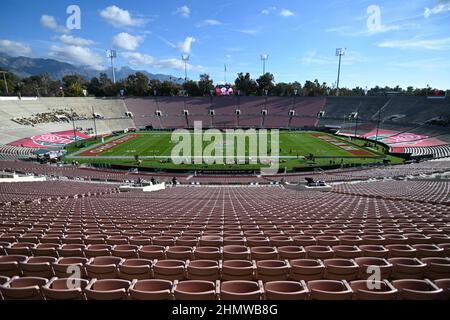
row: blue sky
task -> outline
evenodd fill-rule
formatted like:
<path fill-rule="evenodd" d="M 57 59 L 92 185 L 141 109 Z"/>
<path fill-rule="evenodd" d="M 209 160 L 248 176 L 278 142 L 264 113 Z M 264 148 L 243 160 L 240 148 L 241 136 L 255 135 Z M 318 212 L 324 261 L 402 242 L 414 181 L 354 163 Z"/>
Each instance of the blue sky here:
<path fill-rule="evenodd" d="M 250 72 L 256 79 L 262 72 L 261 53 L 269 54 L 266 70 L 274 73 L 276 82 L 302 81 L 318 79 L 331 85 L 336 81 L 338 58 L 334 55 L 337 47 L 347 48 L 342 67 L 341 86 L 407 86 L 424 87 L 428 85 L 442 89 L 450 89 L 450 0 L 369 0 L 261 0 L 257 1 L 213 0 L 180 1 L 176 0 L 95 1 L 57 0 L 35 1 L 2 0 L 0 16 L 0 51 L 10 54 L 52 58 L 99 69 L 108 66 L 105 50 L 112 47 L 118 50 L 117 65 L 183 77 L 184 71 L 181 56 L 183 52 L 190 54 L 188 77 L 197 80 L 199 73 L 209 73 L 217 83 L 224 82 L 224 64 L 227 63 L 227 81 L 233 81 L 239 71 Z M 66 25 L 67 15 L 66 10 L 69 5 L 78 5 L 81 11 L 81 29 L 67 30 Z"/>

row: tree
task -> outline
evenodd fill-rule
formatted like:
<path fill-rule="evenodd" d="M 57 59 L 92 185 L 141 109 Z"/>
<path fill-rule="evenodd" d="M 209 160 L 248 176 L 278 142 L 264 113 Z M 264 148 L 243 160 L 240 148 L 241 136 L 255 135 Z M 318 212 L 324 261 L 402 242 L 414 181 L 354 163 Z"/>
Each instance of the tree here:
<path fill-rule="evenodd" d="M 192 80 L 188 80 L 185 84 L 184 86 L 186 91 L 187 91 L 187 95 L 192 96 L 201 96 L 202 94 L 198 85 L 197 82 L 196 82 Z"/>
<path fill-rule="evenodd" d="M 81 84 L 77 82 L 71 84 L 68 89 L 67 92 L 67 96 L 72 97 L 82 97 L 84 96 L 83 89 L 81 86 Z"/>
<path fill-rule="evenodd" d="M 239 90 L 242 95 L 253 95 L 257 93 L 257 83 L 252 79 L 249 73 L 244 74 L 242 73 L 238 73 L 238 75 L 235 81 L 236 90 Z"/>
<path fill-rule="evenodd" d="M 258 94 L 263 95 L 265 90 L 268 90 L 270 94 L 274 87 L 273 81 L 274 83 L 274 78 L 273 74 L 269 73 L 266 73 L 258 78 L 256 81 L 258 85 Z"/>
<path fill-rule="evenodd" d="M 199 79 L 198 86 L 200 91 L 202 95 L 209 95 L 211 90 L 214 88 L 213 85 L 213 81 L 208 74 L 203 74 L 201 75 L 200 76 L 200 81 Z"/>

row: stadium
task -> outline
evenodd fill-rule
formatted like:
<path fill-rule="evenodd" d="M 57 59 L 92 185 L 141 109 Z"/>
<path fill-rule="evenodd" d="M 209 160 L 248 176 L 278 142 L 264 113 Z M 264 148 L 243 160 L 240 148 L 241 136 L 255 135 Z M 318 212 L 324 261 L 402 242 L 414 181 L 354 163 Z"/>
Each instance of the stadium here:
<path fill-rule="evenodd" d="M 178 96 L 167 96 L 154 91 L 143 96 L 119 93 L 112 97 L 96 97 L 88 92 L 79 97 L 65 96 L 28 96 L 5 94 L 0 99 L 0 295 L 1 300 L 289 300 L 448 300 L 450 295 L 450 100 L 445 92 L 428 90 L 422 97 L 391 92 L 351 96 L 334 91 L 308 96 L 295 90 L 284 96 L 277 96 L 266 89 L 255 95 L 242 95 L 235 83 L 223 92 L 223 86 L 214 86 L 209 93 L 197 96 L 185 90 Z"/>

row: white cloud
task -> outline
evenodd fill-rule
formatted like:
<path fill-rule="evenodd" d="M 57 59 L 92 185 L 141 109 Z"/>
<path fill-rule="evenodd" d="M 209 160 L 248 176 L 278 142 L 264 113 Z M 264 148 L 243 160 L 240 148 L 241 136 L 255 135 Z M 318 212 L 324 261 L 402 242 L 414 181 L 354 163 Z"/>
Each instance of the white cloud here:
<path fill-rule="evenodd" d="M 261 13 L 263 15 L 269 15 L 271 12 L 276 10 L 276 7 L 272 6 L 262 10 Z"/>
<path fill-rule="evenodd" d="M 116 48 L 128 50 L 133 51 L 137 49 L 142 41 L 143 41 L 145 37 L 143 36 L 134 36 L 130 34 L 123 32 L 122 32 L 113 37 L 113 44 Z"/>
<path fill-rule="evenodd" d="M 193 43 L 196 41 L 195 38 L 191 37 L 186 37 L 186 39 L 182 42 L 178 43 L 177 48 L 180 52 L 188 54 L 191 52 L 192 43 Z"/>
<path fill-rule="evenodd" d="M 56 32 L 66 33 L 70 31 L 65 27 L 61 25 L 58 25 L 56 19 L 52 16 L 44 14 L 44 15 L 41 16 L 40 21 L 41 25 L 46 28 L 50 29 Z"/>
<path fill-rule="evenodd" d="M 189 7 L 185 5 L 181 7 L 179 7 L 177 8 L 175 13 L 185 18 L 189 18 L 190 16 L 190 12 L 191 12 Z"/>
<path fill-rule="evenodd" d="M 149 55 L 136 52 L 125 52 L 120 55 L 124 58 L 131 64 L 137 66 L 143 66 L 143 65 L 152 67 L 156 69 L 165 69 L 180 70 L 184 70 L 184 63 L 182 60 L 173 58 L 169 59 L 159 59 Z M 187 70 L 201 72 L 205 69 L 201 66 L 194 66 L 187 63 Z"/>
<path fill-rule="evenodd" d="M 378 47 L 386 48 L 407 49 L 415 49 L 438 50 L 445 50 L 450 49 L 450 38 L 444 38 L 442 39 L 421 39 L 399 40 L 385 41 L 378 44 Z"/>
<path fill-rule="evenodd" d="M 205 20 L 198 24 L 197 27 L 214 26 L 222 25 L 222 22 L 217 20 L 212 19 L 208 19 L 206 20 Z"/>
<path fill-rule="evenodd" d="M 61 35 L 61 36 L 57 38 L 62 42 L 67 45 L 82 46 L 88 46 L 94 44 L 94 41 L 91 40 L 78 37 L 76 37 L 69 35 Z"/>
<path fill-rule="evenodd" d="M 342 36 L 356 37 L 361 36 L 370 36 L 383 33 L 400 30 L 406 27 L 406 26 L 400 27 L 402 26 L 396 25 L 380 25 L 379 27 L 372 29 L 367 29 L 358 31 L 354 31 L 352 27 L 350 26 L 333 27 L 325 30 L 327 32 L 332 32 L 337 33 Z"/>
<path fill-rule="evenodd" d="M 102 64 L 103 60 L 101 56 L 93 52 L 89 48 L 78 46 L 74 46 L 70 45 L 66 46 L 51 45 L 49 55 L 54 58 L 71 63 L 78 65 L 91 67 L 96 70 L 103 70 L 106 68 Z"/>
<path fill-rule="evenodd" d="M 133 18 L 129 12 L 114 5 L 108 7 L 104 9 L 100 12 L 100 16 L 106 20 L 109 23 L 115 27 L 132 27 L 143 26 L 147 22 L 143 19 Z"/>
<path fill-rule="evenodd" d="M 291 17 L 295 15 L 293 12 L 287 9 L 283 9 L 280 11 L 280 15 L 284 17 Z"/>
<path fill-rule="evenodd" d="M 260 33 L 261 31 L 257 29 L 242 29 L 240 30 L 238 31 L 244 34 L 251 35 L 256 35 Z"/>
<path fill-rule="evenodd" d="M 22 43 L 9 40 L 5 39 L 0 39 L 0 52 L 6 53 L 7 54 L 11 56 L 25 56 L 30 55 L 32 51 L 30 47 Z"/>
<path fill-rule="evenodd" d="M 426 8 L 424 12 L 424 16 L 425 18 L 429 18 L 432 14 L 433 15 L 445 12 L 450 11 L 450 0 L 440 0 L 430 9 L 431 8 Z"/>

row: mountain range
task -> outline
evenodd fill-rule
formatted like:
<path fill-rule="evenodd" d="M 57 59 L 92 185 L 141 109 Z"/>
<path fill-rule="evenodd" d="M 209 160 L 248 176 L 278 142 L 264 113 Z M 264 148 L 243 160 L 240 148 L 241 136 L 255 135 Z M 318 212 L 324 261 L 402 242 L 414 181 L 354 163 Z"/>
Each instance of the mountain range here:
<path fill-rule="evenodd" d="M 0 68 L 9 71 L 22 78 L 46 73 L 54 80 L 60 79 L 66 75 L 79 74 L 88 80 L 94 77 L 98 77 L 101 72 L 106 74 L 110 77 L 112 77 L 112 68 L 103 71 L 99 71 L 88 67 L 77 66 L 64 62 L 52 59 L 35 58 L 20 56 L 16 58 L 0 52 Z M 183 79 L 169 75 L 161 74 L 153 74 L 143 70 L 136 70 L 126 67 L 115 68 L 116 74 L 116 79 L 119 80 L 126 78 L 131 74 L 138 72 L 144 73 L 150 80 L 171 81 L 179 84 L 183 83 Z"/>

